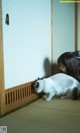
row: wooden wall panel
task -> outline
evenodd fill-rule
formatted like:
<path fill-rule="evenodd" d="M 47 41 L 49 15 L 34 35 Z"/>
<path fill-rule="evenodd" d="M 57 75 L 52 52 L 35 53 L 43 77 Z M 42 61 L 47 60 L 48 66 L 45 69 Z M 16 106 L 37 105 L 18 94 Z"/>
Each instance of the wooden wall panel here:
<path fill-rule="evenodd" d="M 0 0 L 0 116 L 4 114 L 5 112 L 5 97 L 4 84 L 4 63 L 3 50 L 3 38 L 2 34 L 3 36 L 2 29 L 2 1 Z"/>
<path fill-rule="evenodd" d="M 78 3 L 75 3 L 75 51 L 78 50 Z"/>

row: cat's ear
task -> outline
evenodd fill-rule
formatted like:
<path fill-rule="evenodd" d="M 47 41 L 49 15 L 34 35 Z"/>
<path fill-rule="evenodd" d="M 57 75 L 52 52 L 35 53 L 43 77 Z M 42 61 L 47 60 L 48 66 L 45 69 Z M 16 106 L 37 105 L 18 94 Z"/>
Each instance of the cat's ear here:
<path fill-rule="evenodd" d="M 39 76 L 38 79 L 39 80 L 40 80 Z"/>
<path fill-rule="evenodd" d="M 40 80 L 39 76 L 37 79 L 36 78 L 34 82 L 38 82 L 36 81 Z"/>

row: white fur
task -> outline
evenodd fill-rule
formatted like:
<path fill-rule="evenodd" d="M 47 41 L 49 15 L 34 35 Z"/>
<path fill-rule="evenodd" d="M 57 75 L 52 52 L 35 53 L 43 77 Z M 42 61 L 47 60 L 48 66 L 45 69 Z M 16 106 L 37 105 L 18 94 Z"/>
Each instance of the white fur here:
<path fill-rule="evenodd" d="M 37 89 L 36 87 L 36 92 L 39 93 L 44 92 L 44 93 L 49 95 L 45 96 L 45 99 L 49 101 L 50 101 L 55 94 L 57 96 L 62 95 L 66 95 L 64 94 L 68 91 L 72 91 L 76 86 L 80 92 L 80 83 L 74 78 L 70 76 L 63 73 L 59 73 L 57 74 L 56 74 L 47 78 L 42 79 L 35 81 L 39 83 L 39 87 Z"/>

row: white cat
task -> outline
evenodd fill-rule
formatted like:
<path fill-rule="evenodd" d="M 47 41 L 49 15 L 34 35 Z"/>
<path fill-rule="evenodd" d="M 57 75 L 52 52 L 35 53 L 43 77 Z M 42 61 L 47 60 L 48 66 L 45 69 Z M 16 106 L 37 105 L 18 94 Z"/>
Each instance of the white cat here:
<path fill-rule="evenodd" d="M 67 91 L 70 91 L 72 94 L 73 99 L 77 99 L 78 95 L 80 91 L 80 83 L 74 78 L 66 74 L 62 73 L 57 73 L 59 74 L 56 74 L 47 78 L 39 79 L 34 83 L 34 87 L 36 92 L 39 93 L 43 92 L 43 93 L 47 94 L 45 97 L 46 100 L 49 101 L 53 98 L 52 97 L 56 95 L 57 96 L 62 95 L 62 96 L 66 94 Z"/>

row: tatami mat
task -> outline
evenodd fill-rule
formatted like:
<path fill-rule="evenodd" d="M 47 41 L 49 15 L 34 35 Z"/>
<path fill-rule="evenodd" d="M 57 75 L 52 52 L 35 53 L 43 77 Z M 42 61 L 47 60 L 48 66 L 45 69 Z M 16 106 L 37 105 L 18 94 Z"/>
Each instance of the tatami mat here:
<path fill-rule="evenodd" d="M 62 99 L 54 98 L 49 102 L 45 101 L 42 99 L 40 99 L 28 105 L 13 112 L 1 118 L 0 119 L 0 126 L 4 126 L 3 125 L 7 126 L 8 132 L 9 133 L 80 133 L 80 100 L 76 100 L 76 101 L 68 99 Z"/>

